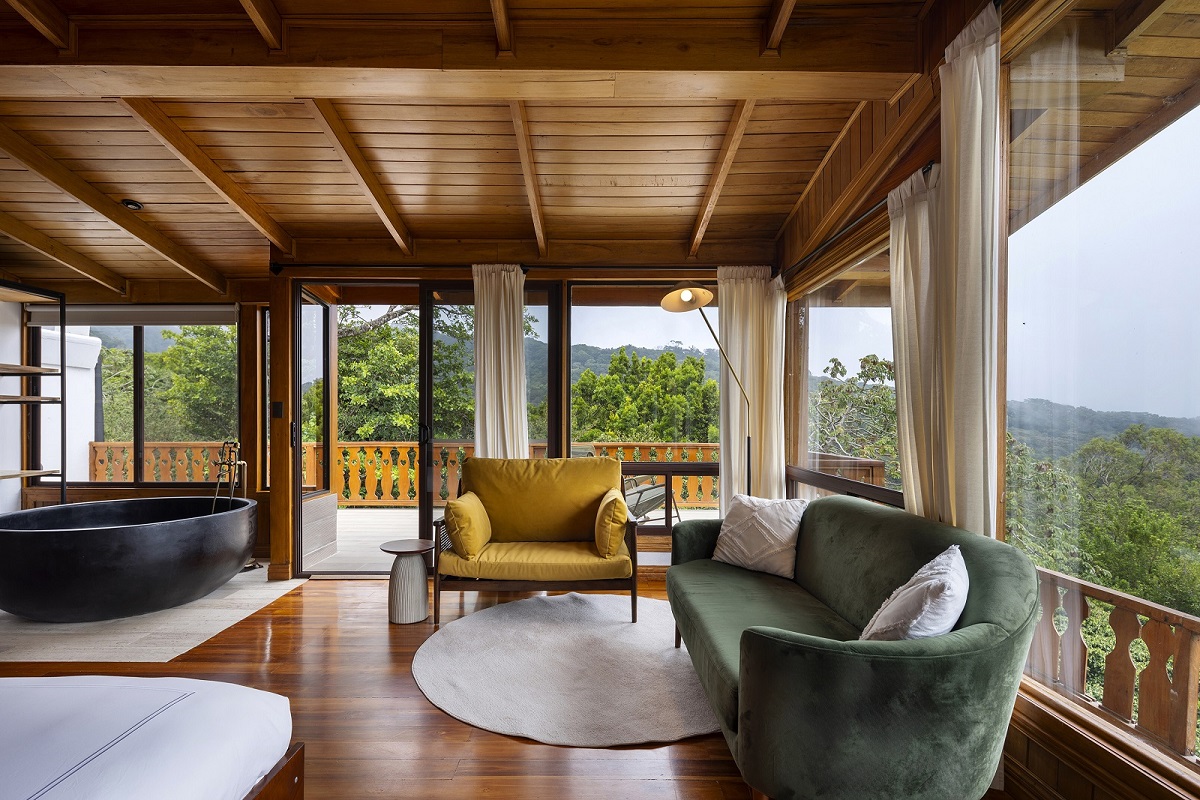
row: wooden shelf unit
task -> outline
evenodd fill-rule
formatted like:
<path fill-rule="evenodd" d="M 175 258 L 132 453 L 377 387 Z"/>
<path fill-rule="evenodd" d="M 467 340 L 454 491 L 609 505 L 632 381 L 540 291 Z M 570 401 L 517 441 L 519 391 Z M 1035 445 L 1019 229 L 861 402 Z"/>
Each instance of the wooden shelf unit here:
<path fill-rule="evenodd" d="M 28 376 L 51 377 L 56 377 L 61 375 L 60 371 L 50 368 L 13 364 L 0 364 L 0 377 L 24 377 Z"/>
<path fill-rule="evenodd" d="M 66 504 L 67 421 L 66 410 L 66 347 L 67 335 L 65 294 L 0 280 L 0 302 L 57 304 L 59 313 L 59 362 L 58 369 L 44 367 L 33 364 L 0 364 L 0 377 L 15 377 L 21 380 L 21 393 L 0 395 L 0 405 L 17 405 L 33 408 L 51 405 L 59 405 L 60 433 L 60 469 L 43 469 L 35 445 L 41 444 L 33 432 L 40 429 L 40 420 L 33 411 L 27 411 L 23 426 L 24 438 L 22 450 L 23 468 L 16 470 L 0 470 L 0 479 L 27 479 L 58 476 L 59 480 L 60 502 Z M 59 396 L 42 396 L 40 380 L 44 377 L 59 377 Z M 22 359 L 28 359 L 34 353 L 40 352 L 40 347 L 22 347 Z M 34 335 L 40 336 L 40 329 L 34 328 Z"/>
<path fill-rule="evenodd" d="M 60 475 L 60 470 L 17 470 L 15 471 L 0 471 L 0 479 L 21 478 L 56 476 Z"/>

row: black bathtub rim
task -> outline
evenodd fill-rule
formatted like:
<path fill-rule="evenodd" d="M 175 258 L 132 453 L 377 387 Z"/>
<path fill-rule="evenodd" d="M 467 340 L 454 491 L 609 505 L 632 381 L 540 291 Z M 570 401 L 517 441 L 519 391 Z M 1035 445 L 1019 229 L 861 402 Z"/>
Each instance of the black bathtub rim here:
<path fill-rule="evenodd" d="M 239 573 L 252 555 L 257 536 L 257 502 L 244 498 L 224 499 L 223 510 L 210 515 L 212 496 L 193 495 L 183 497 L 139 498 L 50 506 L 18 512 L 23 527 L 0 530 L 0 546 L 7 556 L 0 560 L 0 610 L 34 622 L 57 623 L 88 622 L 138 616 L 180 606 L 208 595 Z M 55 523 L 71 519 L 76 527 L 37 529 L 38 516 Z M 93 516 L 107 524 L 94 528 L 77 527 Z M 126 522 L 110 526 L 107 522 L 124 517 Z M 56 511 L 65 514 L 62 520 L 53 518 Z"/>
<path fill-rule="evenodd" d="M 35 534 L 101 532 L 156 526 L 185 520 L 216 517 L 241 512 L 257 506 L 258 500 L 234 496 L 231 506 L 223 510 L 169 518 L 145 523 L 87 526 L 76 525 L 61 527 L 12 528 L 3 526 L 7 520 L 16 517 L 25 517 L 38 513 L 49 513 L 69 507 L 76 509 L 87 507 L 113 507 L 124 504 L 145 504 L 153 502 L 165 503 L 182 501 L 190 503 L 202 500 L 211 505 L 214 498 L 197 495 L 158 497 L 136 497 L 62 504 L 19 510 L 0 514 L 0 534 Z M 221 502 L 230 503 L 230 497 L 217 497 L 218 506 Z"/>

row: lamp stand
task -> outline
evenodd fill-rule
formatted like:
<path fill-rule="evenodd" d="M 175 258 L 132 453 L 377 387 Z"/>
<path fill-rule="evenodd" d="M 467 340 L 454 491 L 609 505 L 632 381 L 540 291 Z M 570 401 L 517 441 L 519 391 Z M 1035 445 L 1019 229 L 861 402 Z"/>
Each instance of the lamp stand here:
<path fill-rule="evenodd" d="M 751 495 L 751 482 L 752 468 L 751 464 L 752 446 L 752 438 L 750 432 L 750 401 L 742 383 L 723 348 L 719 338 L 703 310 L 702 306 L 697 307 L 717 346 L 720 354 L 734 379 L 740 391 L 745 402 L 747 411 L 746 420 L 747 433 L 746 440 L 746 460 L 745 464 L 746 476 L 746 494 Z"/>

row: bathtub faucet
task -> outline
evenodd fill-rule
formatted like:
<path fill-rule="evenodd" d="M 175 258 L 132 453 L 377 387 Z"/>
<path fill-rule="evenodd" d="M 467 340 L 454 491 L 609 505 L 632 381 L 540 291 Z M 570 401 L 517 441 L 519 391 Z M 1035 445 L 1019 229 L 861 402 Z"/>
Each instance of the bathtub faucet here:
<path fill-rule="evenodd" d="M 235 488 L 240 481 L 242 485 L 244 498 L 248 492 L 245 483 L 245 476 L 246 462 L 240 459 L 240 443 L 236 440 L 226 440 L 222 445 L 215 463 L 218 467 L 217 482 L 212 508 L 212 513 L 216 513 L 216 504 L 221 492 L 221 480 L 227 480 L 229 488 L 229 499 L 231 503 L 234 496 Z"/>

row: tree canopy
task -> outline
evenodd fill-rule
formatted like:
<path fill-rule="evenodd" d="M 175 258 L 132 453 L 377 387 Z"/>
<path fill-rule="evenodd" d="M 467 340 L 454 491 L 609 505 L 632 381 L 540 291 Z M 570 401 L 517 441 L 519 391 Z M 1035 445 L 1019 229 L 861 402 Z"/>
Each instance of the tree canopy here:
<path fill-rule="evenodd" d="M 681 442 L 697 443 L 718 441 L 719 429 L 719 389 L 716 381 L 705 377 L 705 360 L 690 354 L 680 362 L 675 352 L 664 352 L 654 360 L 622 347 L 611 356 L 607 372 L 601 376 L 591 369 L 585 369 L 571 390 L 572 439 L 583 442 L 604 441 Z"/>

